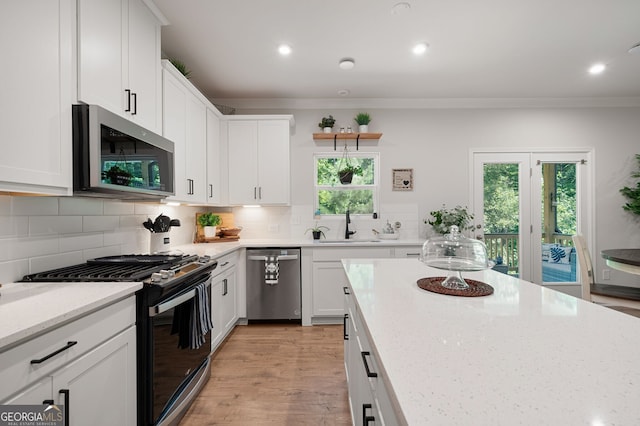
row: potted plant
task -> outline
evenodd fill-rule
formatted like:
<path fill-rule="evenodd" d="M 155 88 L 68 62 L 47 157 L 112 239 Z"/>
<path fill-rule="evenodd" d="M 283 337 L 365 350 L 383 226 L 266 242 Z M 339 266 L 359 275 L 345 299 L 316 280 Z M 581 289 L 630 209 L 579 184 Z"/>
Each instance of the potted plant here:
<path fill-rule="evenodd" d="M 621 194 L 628 199 L 628 202 L 623 205 L 624 210 L 637 215 L 640 215 L 640 180 L 636 184 L 635 188 L 626 186 L 619 190 Z M 636 171 L 631 174 L 631 177 L 636 178 L 640 178 L 640 171 Z M 636 158 L 640 164 L 640 154 L 636 154 Z"/>
<path fill-rule="evenodd" d="M 359 132 L 362 133 L 367 133 L 368 131 L 368 124 L 370 123 L 371 119 L 370 115 L 367 113 L 358 113 L 354 119 L 359 126 Z"/>
<path fill-rule="evenodd" d="M 198 224 L 203 227 L 204 233 L 205 238 L 212 238 L 216 236 L 217 231 L 217 227 L 221 222 L 220 216 L 214 213 L 208 212 L 201 214 L 198 218 Z"/>
<path fill-rule="evenodd" d="M 333 127 L 335 123 L 335 119 L 330 115 L 327 117 L 323 117 L 320 123 L 319 122 L 319 127 L 322 128 L 324 133 L 331 133 Z"/>
<path fill-rule="evenodd" d="M 315 226 L 311 228 L 309 228 L 305 231 L 305 235 L 308 231 L 312 231 L 313 238 L 314 240 L 318 240 L 322 237 L 321 236 L 326 238 L 325 233 L 324 235 L 323 229 L 328 231 L 329 229 L 328 227 L 324 226 L 319 226 L 317 222 L 316 222 Z"/>
<path fill-rule="evenodd" d="M 452 209 L 447 209 L 444 203 L 441 209 L 429 213 L 433 218 L 433 220 L 425 220 L 425 222 L 432 226 L 434 231 L 440 234 L 448 234 L 451 226 L 454 225 L 458 226 L 460 232 L 474 229 L 476 227 L 471 223 L 474 217 L 474 216 L 468 212 L 466 207 L 457 206 Z"/>
<path fill-rule="evenodd" d="M 113 165 L 112 167 L 107 170 L 102 172 L 102 179 L 116 185 L 127 186 L 130 184 L 132 176 L 130 172 L 122 168 L 117 165 Z"/>
<path fill-rule="evenodd" d="M 350 184 L 354 175 L 362 176 L 363 172 L 362 167 L 349 163 L 347 163 L 339 169 L 338 174 L 339 179 L 342 184 Z"/>

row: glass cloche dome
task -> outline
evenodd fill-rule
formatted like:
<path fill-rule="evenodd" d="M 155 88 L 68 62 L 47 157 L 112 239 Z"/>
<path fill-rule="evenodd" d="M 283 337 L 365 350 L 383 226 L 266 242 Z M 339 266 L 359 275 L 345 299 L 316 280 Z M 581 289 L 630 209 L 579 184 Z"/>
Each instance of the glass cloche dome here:
<path fill-rule="evenodd" d="M 475 239 L 467 238 L 461 234 L 458 227 L 454 225 L 450 227 L 450 232 L 442 236 L 435 237 L 428 240 L 423 244 L 421 261 L 429 266 L 440 269 L 449 271 L 447 278 L 443 281 L 441 285 L 446 288 L 458 290 L 464 290 L 470 287 L 464 280 L 461 275 L 461 271 L 477 271 L 487 269 L 493 267 L 493 262 L 488 260 L 486 247 L 484 243 Z"/>

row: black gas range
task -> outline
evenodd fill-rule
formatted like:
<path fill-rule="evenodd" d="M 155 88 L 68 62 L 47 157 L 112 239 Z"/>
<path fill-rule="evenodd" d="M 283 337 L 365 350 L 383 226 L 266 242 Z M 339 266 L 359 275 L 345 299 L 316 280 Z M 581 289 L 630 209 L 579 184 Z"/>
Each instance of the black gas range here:
<path fill-rule="evenodd" d="M 211 330 L 201 324 L 203 317 L 209 317 L 211 273 L 217 266 L 217 260 L 204 256 L 176 254 L 110 256 L 93 259 L 81 264 L 28 275 L 23 278 L 23 282 L 94 282 L 141 281 L 144 287 L 136 293 L 137 374 L 138 425 L 177 425 L 199 391 L 210 376 Z"/>

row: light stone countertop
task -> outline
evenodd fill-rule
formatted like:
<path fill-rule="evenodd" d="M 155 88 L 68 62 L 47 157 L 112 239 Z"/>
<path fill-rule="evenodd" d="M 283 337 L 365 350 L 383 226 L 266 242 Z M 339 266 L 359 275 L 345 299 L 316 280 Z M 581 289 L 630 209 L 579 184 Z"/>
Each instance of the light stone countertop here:
<path fill-rule="evenodd" d="M 138 290 L 142 288 L 142 283 L 138 282 L 54 283 L 42 283 L 26 282 L 4 284 L 0 289 L 0 352 L 49 330 L 86 315 L 100 308 L 132 295 Z"/>
<path fill-rule="evenodd" d="M 482 297 L 458 297 L 438 294 L 420 289 L 416 282 L 420 278 L 446 275 L 445 271 L 430 268 L 415 259 L 347 259 L 342 261 L 354 294 L 384 380 L 391 385 L 390 394 L 409 425 L 614 425 L 639 425 L 640 418 L 640 319 L 550 289 L 489 270 L 463 274 L 464 277 L 482 281 L 494 287 L 494 294 Z"/>

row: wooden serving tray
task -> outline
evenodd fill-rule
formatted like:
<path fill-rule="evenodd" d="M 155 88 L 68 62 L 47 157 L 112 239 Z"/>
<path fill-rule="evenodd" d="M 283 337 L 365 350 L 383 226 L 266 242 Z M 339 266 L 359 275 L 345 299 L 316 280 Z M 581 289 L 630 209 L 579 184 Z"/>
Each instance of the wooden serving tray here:
<path fill-rule="evenodd" d="M 203 213 L 196 213 L 195 217 L 196 229 L 196 235 L 194 243 L 205 243 L 224 242 L 237 241 L 240 237 L 239 235 L 235 236 L 227 236 L 221 237 L 217 235 L 213 238 L 205 238 L 204 233 L 204 229 L 200 226 L 198 222 L 198 217 Z M 221 223 L 217 227 L 224 227 L 231 228 L 235 227 L 234 218 L 233 213 L 225 213 L 213 212 L 218 215 L 219 215 L 221 219 Z"/>

